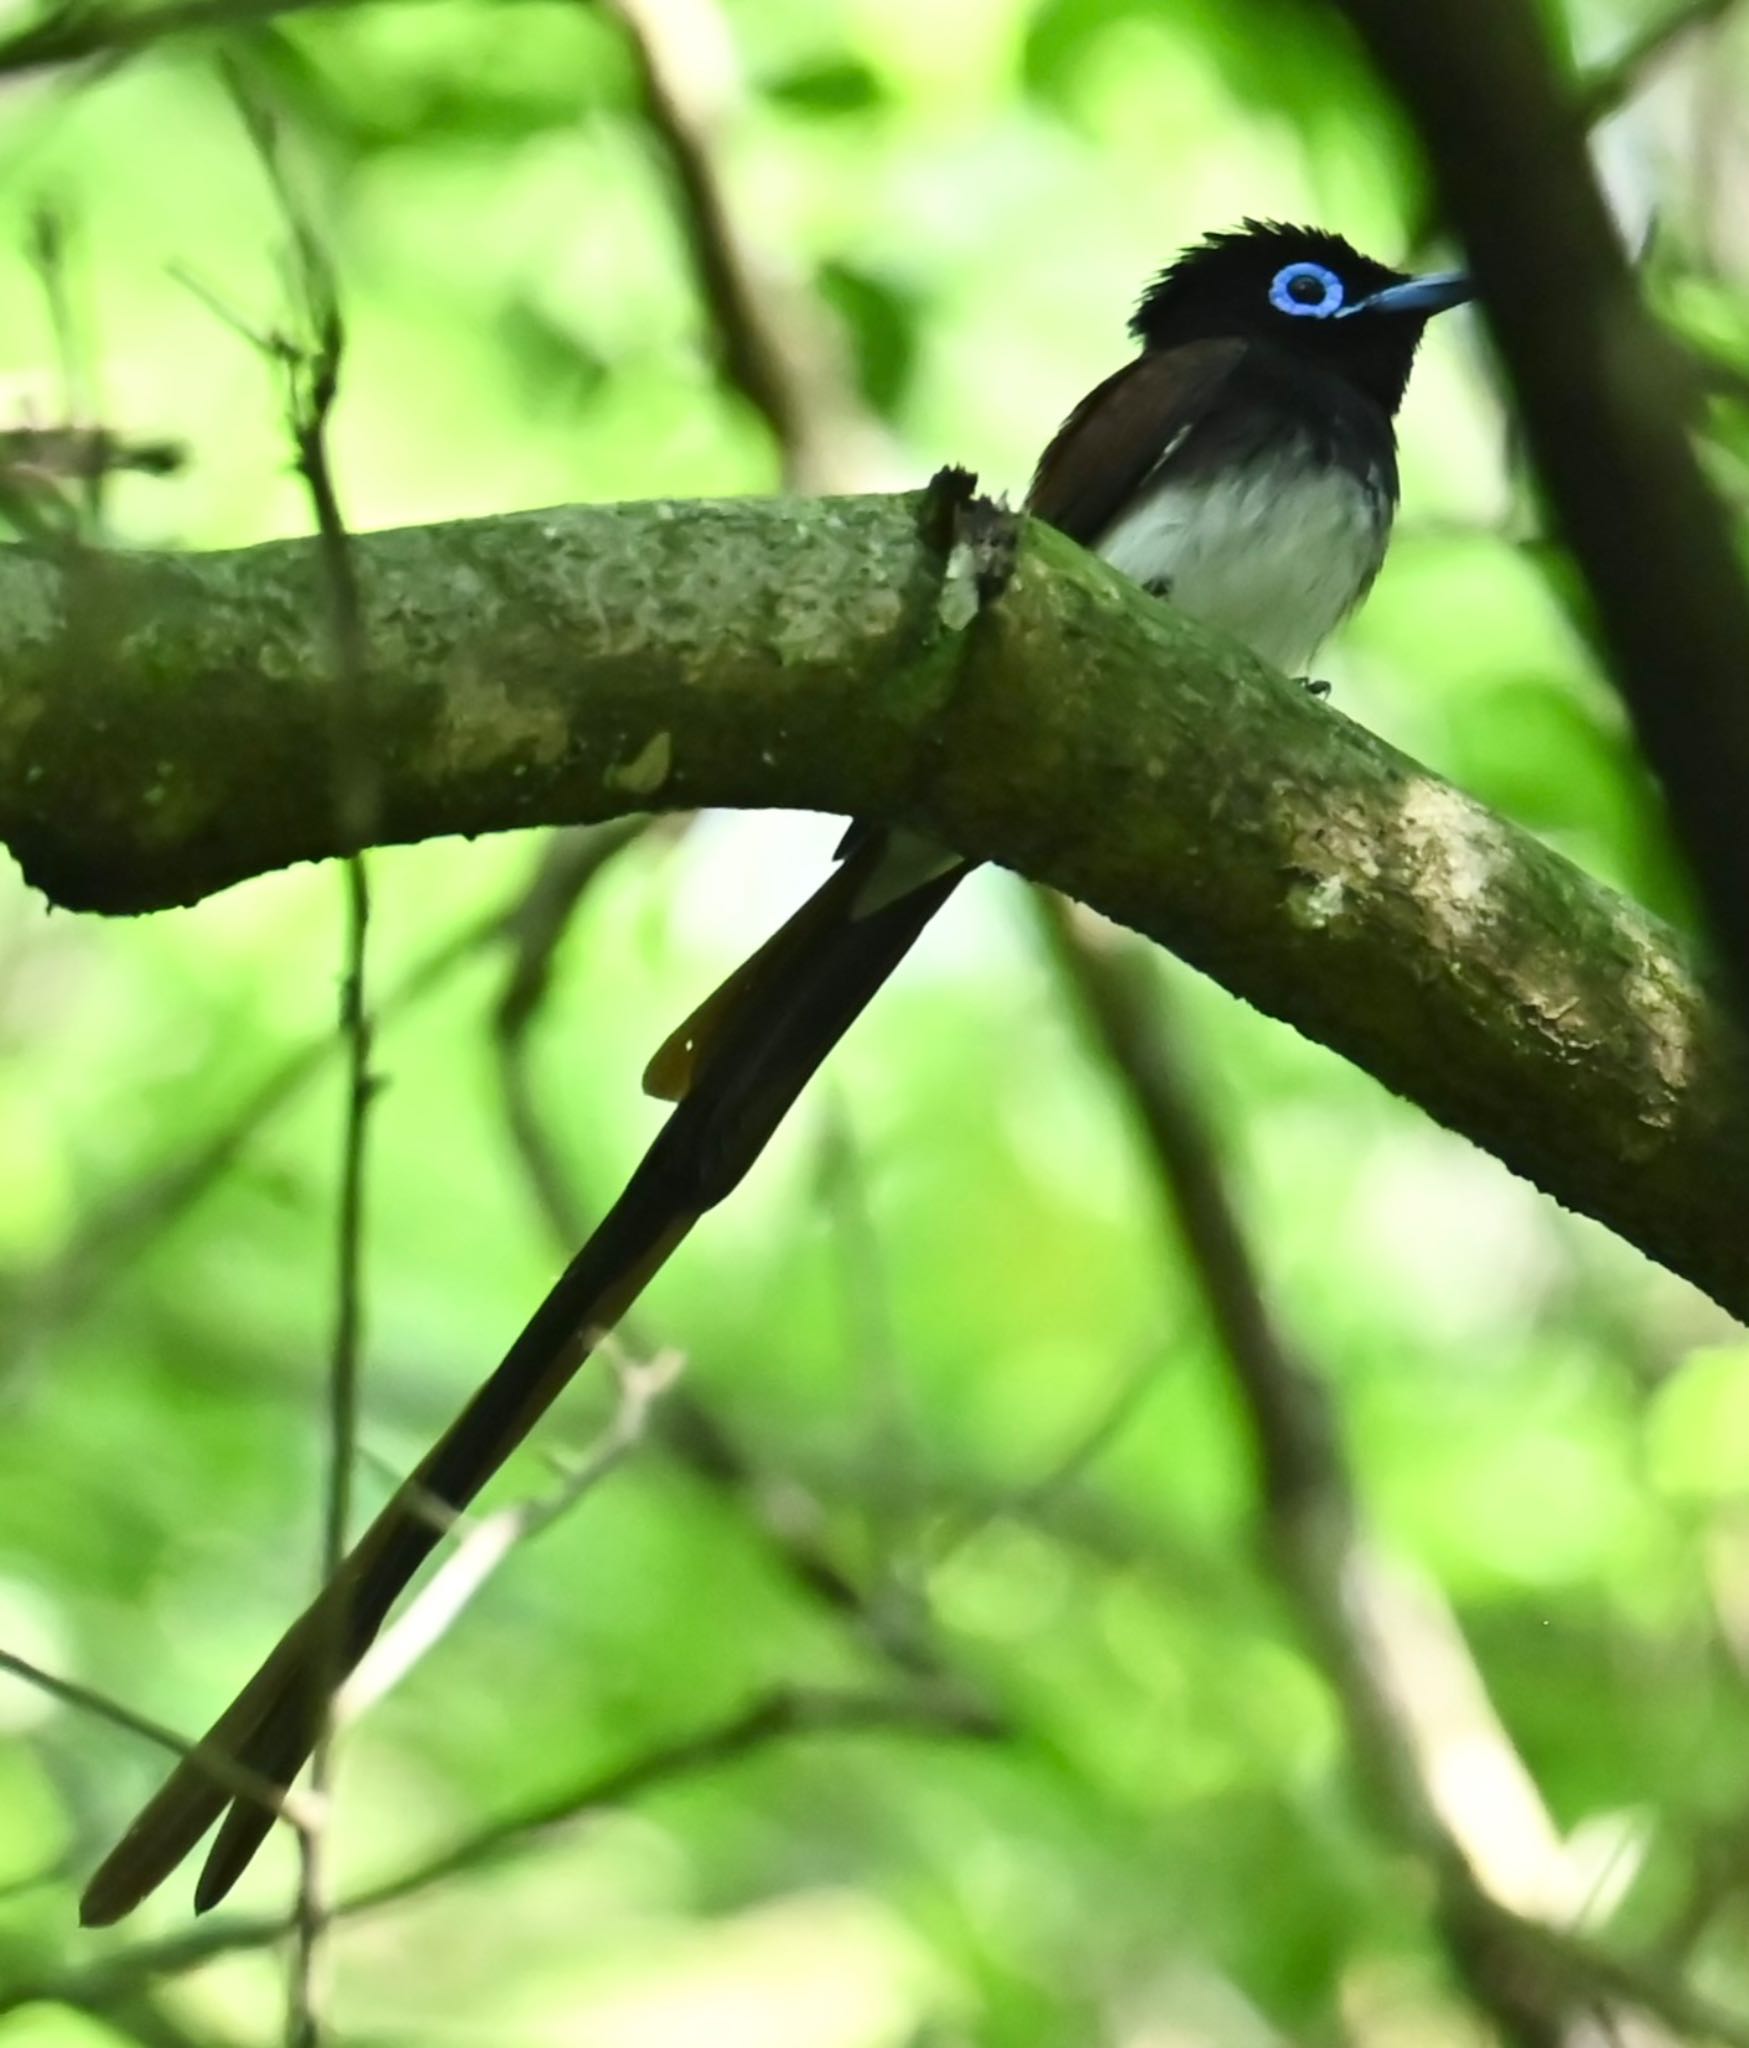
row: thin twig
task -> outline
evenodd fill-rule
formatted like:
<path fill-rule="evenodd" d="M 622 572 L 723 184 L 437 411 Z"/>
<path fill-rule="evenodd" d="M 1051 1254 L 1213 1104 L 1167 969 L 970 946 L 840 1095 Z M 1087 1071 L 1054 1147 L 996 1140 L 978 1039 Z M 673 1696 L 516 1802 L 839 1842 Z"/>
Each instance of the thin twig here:
<path fill-rule="evenodd" d="M 1682 41 L 1698 31 L 1721 24 L 1737 4 L 1737 0 L 1684 0 L 1662 17 L 1645 25 L 1615 57 L 1586 75 L 1579 92 L 1579 116 L 1588 127 L 1608 118 L 1637 92 L 1649 73 Z"/>
<path fill-rule="evenodd" d="M 591 1813 L 647 1793 L 677 1776 L 718 1768 L 777 1740 L 885 1728 L 951 1733 L 976 1739 L 994 1739 L 1000 1732 L 995 1722 L 953 1690 L 919 1690 L 902 1694 L 818 1691 L 784 1686 L 718 1726 L 655 1751 L 620 1768 L 587 1776 L 577 1784 L 479 1829 L 405 1874 L 355 1895 L 343 1910 L 350 1916 L 376 1911 L 431 1889 L 433 1885 L 518 1852 Z"/>
<path fill-rule="evenodd" d="M 0 1670 L 88 1715 L 101 1719 L 180 1758 L 198 1757 L 212 1776 L 228 1790 L 270 1807 L 302 1834 L 312 1827 L 318 1817 L 316 1800 L 280 1789 L 221 1750 L 184 1739 L 174 1731 L 100 1691 L 49 1672 L 16 1653 L 0 1648 Z"/>
<path fill-rule="evenodd" d="M 978 1497 L 970 1497 L 966 1488 L 955 1488 L 952 1507 L 936 1506 L 935 1532 L 930 1551 L 931 1572 L 939 1572 L 947 1560 L 1002 1520 L 1035 1518 L 1069 1492 L 1126 1432 L 1161 1385 L 1168 1357 L 1157 1342 L 1117 1379 L 1115 1386 L 1075 1439 L 1037 1475 Z"/>
<path fill-rule="evenodd" d="M 101 426 L 59 424 L 50 426 L 27 426 L 0 430 L 0 466 L 18 476 L 36 476 L 44 480 L 69 479 L 85 483 L 122 472 L 162 477 L 176 473 L 188 459 L 185 445 L 171 440 L 132 440 Z"/>
<path fill-rule="evenodd" d="M 956 1693 L 921 1687 L 904 1693 L 838 1692 L 780 1688 L 711 1727 L 663 1744 L 622 1764 L 589 1772 L 559 1792 L 481 1827 L 400 1874 L 334 1903 L 331 1920 L 348 1922 L 421 1896 L 450 1880 L 536 1846 L 563 1828 L 696 1775 L 730 1765 L 774 1743 L 822 1735 L 893 1729 L 988 1740 L 1001 1734 L 995 1722 Z M 0 1988 L 0 2017 L 39 2000 L 93 2012 L 105 2012 L 155 1979 L 195 1970 L 223 1956 L 269 1946 L 293 1931 L 294 1919 L 279 1915 L 221 1919 L 156 1942 L 138 1943 L 59 1976 Z"/>
<path fill-rule="evenodd" d="M 668 1352 L 647 1361 L 615 1360 L 620 1396 L 613 1417 L 595 1445 L 549 1491 L 470 1522 L 463 1537 L 397 1619 L 374 1642 L 342 1688 L 335 1704 L 336 1721 L 348 1725 L 376 1704 L 430 1652 L 510 1555 L 568 1514 L 644 1440 L 653 1408 L 676 1383 L 682 1364 L 680 1353 Z"/>
<path fill-rule="evenodd" d="M 56 349 L 62 388 L 63 415 L 71 424 L 94 420 L 100 410 L 87 352 L 73 310 L 68 270 L 69 224 L 59 209 L 45 201 L 33 208 L 29 224 L 29 254 L 43 292 Z"/>
<path fill-rule="evenodd" d="M 677 218 L 690 251 L 723 374 L 766 421 L 779 450 L 785 488 L 812 493 L 841 492 L 896 481 L 899 466 L 889 437 L 856 392 L 841 338 L 826 308 L 774 258 L 768 243 L 744 234 L 728 198 L 721 162 L 726 134 L 741 110 L 743 95 L 730 28 L 716 0 L 598 0 L 625 30 L 649 129 L 662 150 L 673 178 Z"/>
<path fill-rule="evenodd" d="M 76 314 L 68 251 L 69 225 L 60 212 L 44 201 L 32 209 L 25 252 L 42 290 L 59 376 L 59 419 L 50 425 L 28 424 L 0 430 L 0 513 L 27 542 L 76 557 L 101 543 L 103 495 L 107 478 L 121 470 L 164 476 L 181 466 L 183 450 L 169 441 L 133 441 L 101 424 L 101 407 L 89 340 Z"/>
<path fill-rule="evenodd" d="M 303 1089 L 317 1080 L 342 1043 L 336 1034 L 324 1033 L 293 1048 L 261 1078 L 233 1113 L 167 1161 L 87 1206 L 73 1235 L 51 1264 L 29 1278 L 7 1276 L 8 1315 L 14 1323 L 41 1324 L 89 1307 L 125 1266 L 142 1255 L 226 1176 L 252 1138 Z M 417 1006 L 477 956 L 499 947 L 520 947 L 530 904 L 543 889 L 548 861 L 557 857 L 544 849 L 533 878 L 515 886 L 502 903 L 457 927 L 414 962 L 375 1006 L 379 1026 Z M 559 836 L 575 843 L 577 861 L 600 866 L 642 835 L 643 820 L 618 820 L 604 826 L 575 829 Z"/>
<path fill-rule="evenodd" d="M 794 1583 L 845 1619 L 889 1662 L 910 1674 L 947 1682 L 938 1653 L 918 1621 L 914 1602 L 896 1603 L 867 1592 L 835 1559 L 824 1535 L 825 1515 L 817 1499 L 792 1480 L 770 1483 L 699 1394 L 681 1386 L 663 1404 L 658 1418 L 665 1446 L 692 1475 L 741 1508 Z M 534 1201 L 558 1251 L 567 1256 L 588 1230 L 587 1206 L 551 1139 L 552 1120 L 536 1097 L 531 1054 L 533 1028 L 551 986 L 552 957 L 597 866 L 555 846 L 544 856 L 527 894 L 525 914 L 515 928 L 513 957 L 494 1014 L 494 1038 L 507 1127 Z M 654 1349 L 629 1318 L 619 1324 L 620 1339 L 636 1352 Z M 689 820 L 680 817 L 669 829 L 686 830 Z"/>
<path fill-rule="evenodd" d="M 333 273 L 324 247 L 283 163 L 275 119 L 235 67 L 227 67 L 226 80 L 287 229 L 296 332 L 260 344 L 282 369 L 298 469 L 314 515 L 335 667 L 330 789 L 345 892 L 339 1033 L 345 1050 L 345 1096 L 336 1223 L 336 1293 L 326 1405 L 328 1422 L 320 1581 L 333 1582 L 346 1556 L 359 1417 L 359 1362 L 362 1338 L 366 1143 L 374 1080 L 371 1069 L 373 1033 L 366 982 L 371 901 L 364 850 L 375 836 L 381 801 L 368 730 L 363 599 L 327 444 L 346 342 Z M 299 1878 L 288 2018 L 289 2048 L 314 2048 L 323 2033 L 317 1967 L 328 1920 L 323 1830 L 307 1829 L 299 1835 Z M 324 1803 L 331 1784 L 334 1716 L 331 1685 L 322 1683 L 323 1713 L 311 1756 L 311 1786 Z M 332 1660 L 338 1670 L 343 1609 L 336 1608 Z"/>

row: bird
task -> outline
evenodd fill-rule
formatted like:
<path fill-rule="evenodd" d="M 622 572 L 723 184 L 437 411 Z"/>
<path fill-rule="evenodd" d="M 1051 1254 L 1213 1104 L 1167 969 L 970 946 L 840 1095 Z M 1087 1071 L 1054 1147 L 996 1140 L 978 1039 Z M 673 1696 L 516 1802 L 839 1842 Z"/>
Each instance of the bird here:
<path fill-rule="evenodd" d="M 466 1407 L 381 1510 L 340 1567 L 197 1746 L 183 1757 L 91 1877 L 80 1904 L 85 1925 L 111 1924 L 156 1889 L 220 1822 L 193 1896 L 199 1912 L 225 1897 L 270 1831 L 278 1808 L 261 1793 L 287 1791 L 318 1740 L 333 1687 L 359 1660 L 452 1518 L 467 1506 L 699 1220 L 739 1184 L 811 1077 L 976 862 L 902 829 L 853 825 L 824 884 L 662 1044 L 645 1072 L 646 1090 L 675 1105 L 620 1195 Z M 1075 406 L 1040 456 L 1024 505 L 1152 593 L 1295 676 L 1366 595 L 1385 557 L 1399 494 L 1394 423 L 1427 320 L 1473 296 L 1461 272 L 1412 276 L 1367 257 L 1333 231 L 1251 219 L 1190 246 L 1147 285 L 1129 325 L 1140 351 Z"/>

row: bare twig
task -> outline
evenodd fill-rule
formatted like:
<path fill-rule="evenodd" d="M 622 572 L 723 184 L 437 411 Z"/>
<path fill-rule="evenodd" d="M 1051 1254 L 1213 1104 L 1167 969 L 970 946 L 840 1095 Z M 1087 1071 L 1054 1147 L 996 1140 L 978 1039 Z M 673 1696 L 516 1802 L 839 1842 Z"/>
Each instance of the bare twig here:
<path fill-rule="evenodd" d="M 825 1514 L 818 1500 L 794 1480 L 771 1481 L 757 1469 L 725 1424 L 697 1394 L 682 1386 L 663 1402 L 658 1418 L 664 1444 L 693 1476 L 742 1508 L 792 1581 L 843 1618 L 897 1669 L 946 1683 L 936 1651 L 911 1610 L 867 1591 L 837 1562 L 824 1535 Z M 558 1250 L 567 1255 L 586 1233 L 588 1210 L 551 1139 L 552 1119 L 536 1100 L 530 1051 L 534 1024 L 550 988 L 552 956 L 598 864 L 555 843 L 543 858 L 514 929 L 512 962 L 493 1019 L 506 1123 L 536 1205 Z M 634 1351 L 653 1349 L 634 1321 L 622 1321 L 619 1335 Z M 667 823 L 684 831 L 688 817 Z"/>
<path fill-rule="evenodd" d="M 649 1792 L 677 1776 L 718 1768 L 778 1740 L 892 1727 L 991 1739 L 999 1732 L 995 1723 L 956 1692 L 919 1689 L 908 1693 L 831 1692 L 787 1687 L 778 1689 L 716 1727 L 658 1750 L 614 1771 L 589 1775 L 577 1784 L 480 1829 L 414 1869 L 352 1898 L 347 1914 L 373 1912 L 532 1845 L 593 1812 Z"/>
<path fill-rule="evenodd" d="M 74 1234 L 51 1263 L 28 1277 L 7 1275 L 9 1325 L 40 1326 L 89 1307 L 104 1287 L 188 1213 L 232 1169 L 250 1140 L 304 1088 L 318 1078 L 342 1043 L 339 1036 L 325 1033 L 292 1049 L 262 1077 L 232 1114 L 169 1159 L 85 1208 Z M 534 875 L 511 892 L 502 903 L 448 933 L 406 971 L 375 1007 L 380 1025 L 421 1003 L 477 955 L 500 947 L 523 948 L 528 921 L 560 860 L 556 841 L 541 853 Z M 577 862 L 599 866 L 642 835 L 642 820 L 622 820 L 565 834 Z"/>
<path fill-rule="evenodd" d="M 946 1559 L 976 1539 L 986 1528 L 1006 1518 L 1033 1519 L 1054 1508 L 1125 1433 L 1160 1386 L 1167 1361 L 1157 1343 L 1119 1377 L 1117 1384 L 1080 1433 L 1037 1475 L 979 1498 L 964 1487 L 956 1488 L 951 1508 L 937 1508 L 930 1558 L 932 1571 L 939 1571 Z"/>
<path fill-rule="evenodd" d="M 29 254 L 43 291 L 58 359 L 62 390 L 63 417 L 70 423 L 84 423 L 96 418 L 100 409 L 88 352 L 73 307 L 68 258 L 69 223 L 58 208 L 41 201 L 32 211 L 29 227 Z"/>
<path fill-rule="evenodd" d="M 339 841 L 347 850 L 342 866 L 345 907 L 340 1023 L 346 1078 L 336 1230 L 336 1293 L 328 1391 L 328 1450 L 320 1572 L 324 1584 L 336 1576 L 346 1556 L 359 1409 L 359 1362 L 362 1338 L 364 1196 L 367 1124 L 374 1083 L 370 1065 L 374 1028 L 366 993 L 370 892 L 365 855 L 378 803 L 364 745 L 362 625 L 356 578 L 328 459 L 327 425 L 337 392 L 342 343 L 338 310 L 325 290 L 327 273 L 306 250 L 304 259 L 321 325 L 296 424 L 300 466 L 316 515 L 331 602 L 339 676 L 334 788 Z M 292 2048 L 313 2048 L 322 2031 L 315 1987 L 318 1948 L 328 1926 L 321 1835 L 307 1831 L 300 1837 L 300 1876 L 289 2035 Z M 332 1702 L 312 1750 L 311 1784 L 324 1793 L 331 1783 Z"/>
<path fill-rule="evenodd" d="M 263 345 L 282 370 L 298 468 L 313 510 L 336 674 L 330 780 L 337 846 L 341 849 L 345 912 L 340 1017 L 346 1079 L 337 1218 L 335 1311 L 327 1394 L 328 1435 L 320 1571 L 323 1585 L 336 1578 L 346 1555 L 358 1428 L 363 1289 L 364 1188 L 373 1034 L 366 989 L 371 894 L 363 850 L 375 836 L 381 798 L 367 731 L 367 646 L 357 572 L 327 445 L 344 352 L 344 332 L 331 264 L 282 160 L 276 122 L 237 70 L 227 68 L 227 81 L 287 228 L 296 331 Z M 299 1834 L 299 1879 L 288 2020 L 289 2048 L 313 2048 L 322 2036 L 317 1963 L 328 1919 L 322 1830 L 306 1829 Z M 311 1756 L 311 1787 L 323 1801 L 331 1783 L 333 1718 L 331 1686 L 322 1685 L 323 1715 Z M 331 1644 L 334 1668 L 341 1663 L 338 1639 Z M 336 1639 L 344 1610 L 335 1608 Z"/>
<path fill-rule="evenodd" d="M 987 1740 L 1000 1735 L 999 1726 L 957 1694 L 921 1687 L 900 1693 L 780 1688 L 708 1728 L 658 1746 L 625 1763 L 585 1773 L 574 1784 L 482 1827 L 399 1875 L 334 1903 L 332 1921 L 348 1921 L 391 1908 L 451 1880 L 537 1846 L 566 1827 L 699 1774 L 723 1768 L 778 1742 L 883 1729 Z M 282 1915 L 217 1920 L 157 1942 L 140 1943 L 58 1976 L 0 1987 L 0 2016 L 41 2000 L 93 2012 L 107 2011 L 155 1979 L 196 1969 L 224 1955 L 270 1946 L 293 1930 L 294 1920 Z"/>
<path fill-rule="evenodd" d="M 1540 1924 L 1515 1915 L 1476 1892 L 1448 1902 L 1448 1919 L 1458 1939 L 1494 1952 L 1502 1966 L 1522 1978 L 1527 1971 L 1537 1973 L 1548 1988 L 1582 2011 L 1628 2010 L 1644 2014 L 1687 2041 L 1724 2043 L 1726 2048 L 1749 2048 L 1749 2019 L 1691 1988 L 1678 1974 L 1608 1952 L 1580 1934 Z"/>
<path fill-rule="evenodd" d="M 42 289 L 59 364 L 62 417 L 72 429 L 86 428 L 100 417 L 95 375 L 73 303 L 68 254 L 69 224 L 59 210 L 43 201 L 33 209 L 29 231 L 29 253 Z M 95 543 L 101 535 L 102 492 L 107 467 L 101 462 L 74 470 L 81 484 L 74 530 L 87 542 Z M 22 471 L 16 462 L 8 465 L 8 482 L 18 483 L 41 470 Z"/>
<path fill-rule="evenodd" d="M 170 1729 L 96 1689 L 50 1673 L 16 1653 L 0 1649 L 0 1670 L 81 1711 L 156 1745 L 179 1758 L 199 1757 L 212 1776 L 228 1789 L 270 1807 L 302 1834 L 316 1823 L 317 1801 L 294 1793 L 285 1793 L 222 1751 L 189 1742 Z"/>
<path fill-rule="evenodd" d="M 768 247 L 744 233 L 727 198 L 720 163 L 724 138 L 742 106 L 741 84 L 728 24 L 715 0 L 597 0 L 626 30 L 647 120 L 673 174 L 678 219 L 692 256 L 724 374 L 766 421 L 780 452 L 785 486 L 803 492 L 844 491 L 893 480 L 897 464 L 888 436 L 857 398 L 840 339 L 824 307 L 774 260 Z"/>
<path fill-rule="evenodd" d="M 1580 88 L 1579 117 L 1592 126 L 1615 112 L 1638 91 L 1643 81 L 1678 45 L 1694 33 L 1723 23 L 1739 0 L 1682 0 L 1665 14 L 1641 28 L 1613 58 L 1587 75 Z"/>
<path fill-rule="evenodd" d="M 61 547 L 98 539 L 103 486 L 107 478 L 125 471 L 161 477 L 176 473 L 185 459 L 185 449 L 173 441 L 128 440 L 107 427 L 61 424 L 42 427 L 26 426 L 0 430 L 0 512 L 28 542 Z"/>
<path fill-rule="evenodd" d="M 504 1508 L 470 1523 L 460 1541 L 398 1618 L 374 1643 L 342 1688 L 335 1707 L 337 1721 L 348 1724 L 379 1701 L 438 1643 L 487 1581 L 515 1550 L 538 1536 L 590 1494 L 644 1439 L 653 1407 L 676 1382 L 681 1366 L 680 1355 L 670 1352 L 645 1362 L 626 1360 L 614 1362 L 621 1395 L 614 1416 L 594 1447 L 568 1470 L 551 1492 Z"/>

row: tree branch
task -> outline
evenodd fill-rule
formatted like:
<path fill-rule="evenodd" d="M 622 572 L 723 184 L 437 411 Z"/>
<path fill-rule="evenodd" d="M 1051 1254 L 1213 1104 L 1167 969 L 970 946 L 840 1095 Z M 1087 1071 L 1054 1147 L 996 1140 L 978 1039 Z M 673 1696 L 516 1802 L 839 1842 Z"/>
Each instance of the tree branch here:
<path fill-rule="evenodd" d="M 1346 1055 L 1566 1203 L 1596 1217 L 1739 1313 L 1749 1313 L 1749 1254 L 1739 1196 L 1749 1177 L 1749 1067 L 1741 1041 L 1672 932 L 1532 838 L 1040 527 L 1027 529 L 1014 582 L 971 634 L 947 624 L 957 592 L 915 498 L 571 508 L 357 538 L 369 714 L 385 841 L 603 818 L 640 808 L 728 804 L 837 810 L 908 824 L 1057 886 L 1158 940 L 1250 1000 Z M 207 557 L 0 554 L 0 827 L 31 880 L 69 907 L 136 910 L 188 901 L 249 874 L 337 851 L 325 784 L 333 676 L 316 548 L 296 542 Z"/>
<path fill-rule="evenodd" d="M 1539 8 L 1522 0 L 1339 0 L 1424 142 L 1445 208 L 1463 240 L 1540 477 L 1585 580 L 1615 677 L 1668 797 L 1676 834 L 1690 862 L 1745 1015 L 1749 1015 L 1749 836 L 1742 831 L 1742 793 L 1749 781 L 1749 595 L 1732 529 L 1689 441 L 1686 396 L 1692 387 L 1677 349 L 1644 308 L 1587 156 L 1583 106 L 1559 75 Z"/>

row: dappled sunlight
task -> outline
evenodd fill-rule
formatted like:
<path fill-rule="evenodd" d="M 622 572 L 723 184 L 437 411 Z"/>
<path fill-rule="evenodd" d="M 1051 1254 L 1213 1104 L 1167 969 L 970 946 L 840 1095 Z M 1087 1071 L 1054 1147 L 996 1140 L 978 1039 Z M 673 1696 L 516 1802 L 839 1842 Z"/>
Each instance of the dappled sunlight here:
<path fill-rule="evenodd" d="M 1510 858 L 1508 843 L 1496 822 L 1471 798 L 1431 778 L 1410 779 L 1394 822 L 1398 843 L 1389 846 L 1420 885 L 1421 900 L 1441 942 L 1453 946 L 1467 946 L 1488 923 L 1494 882 Z"/>

